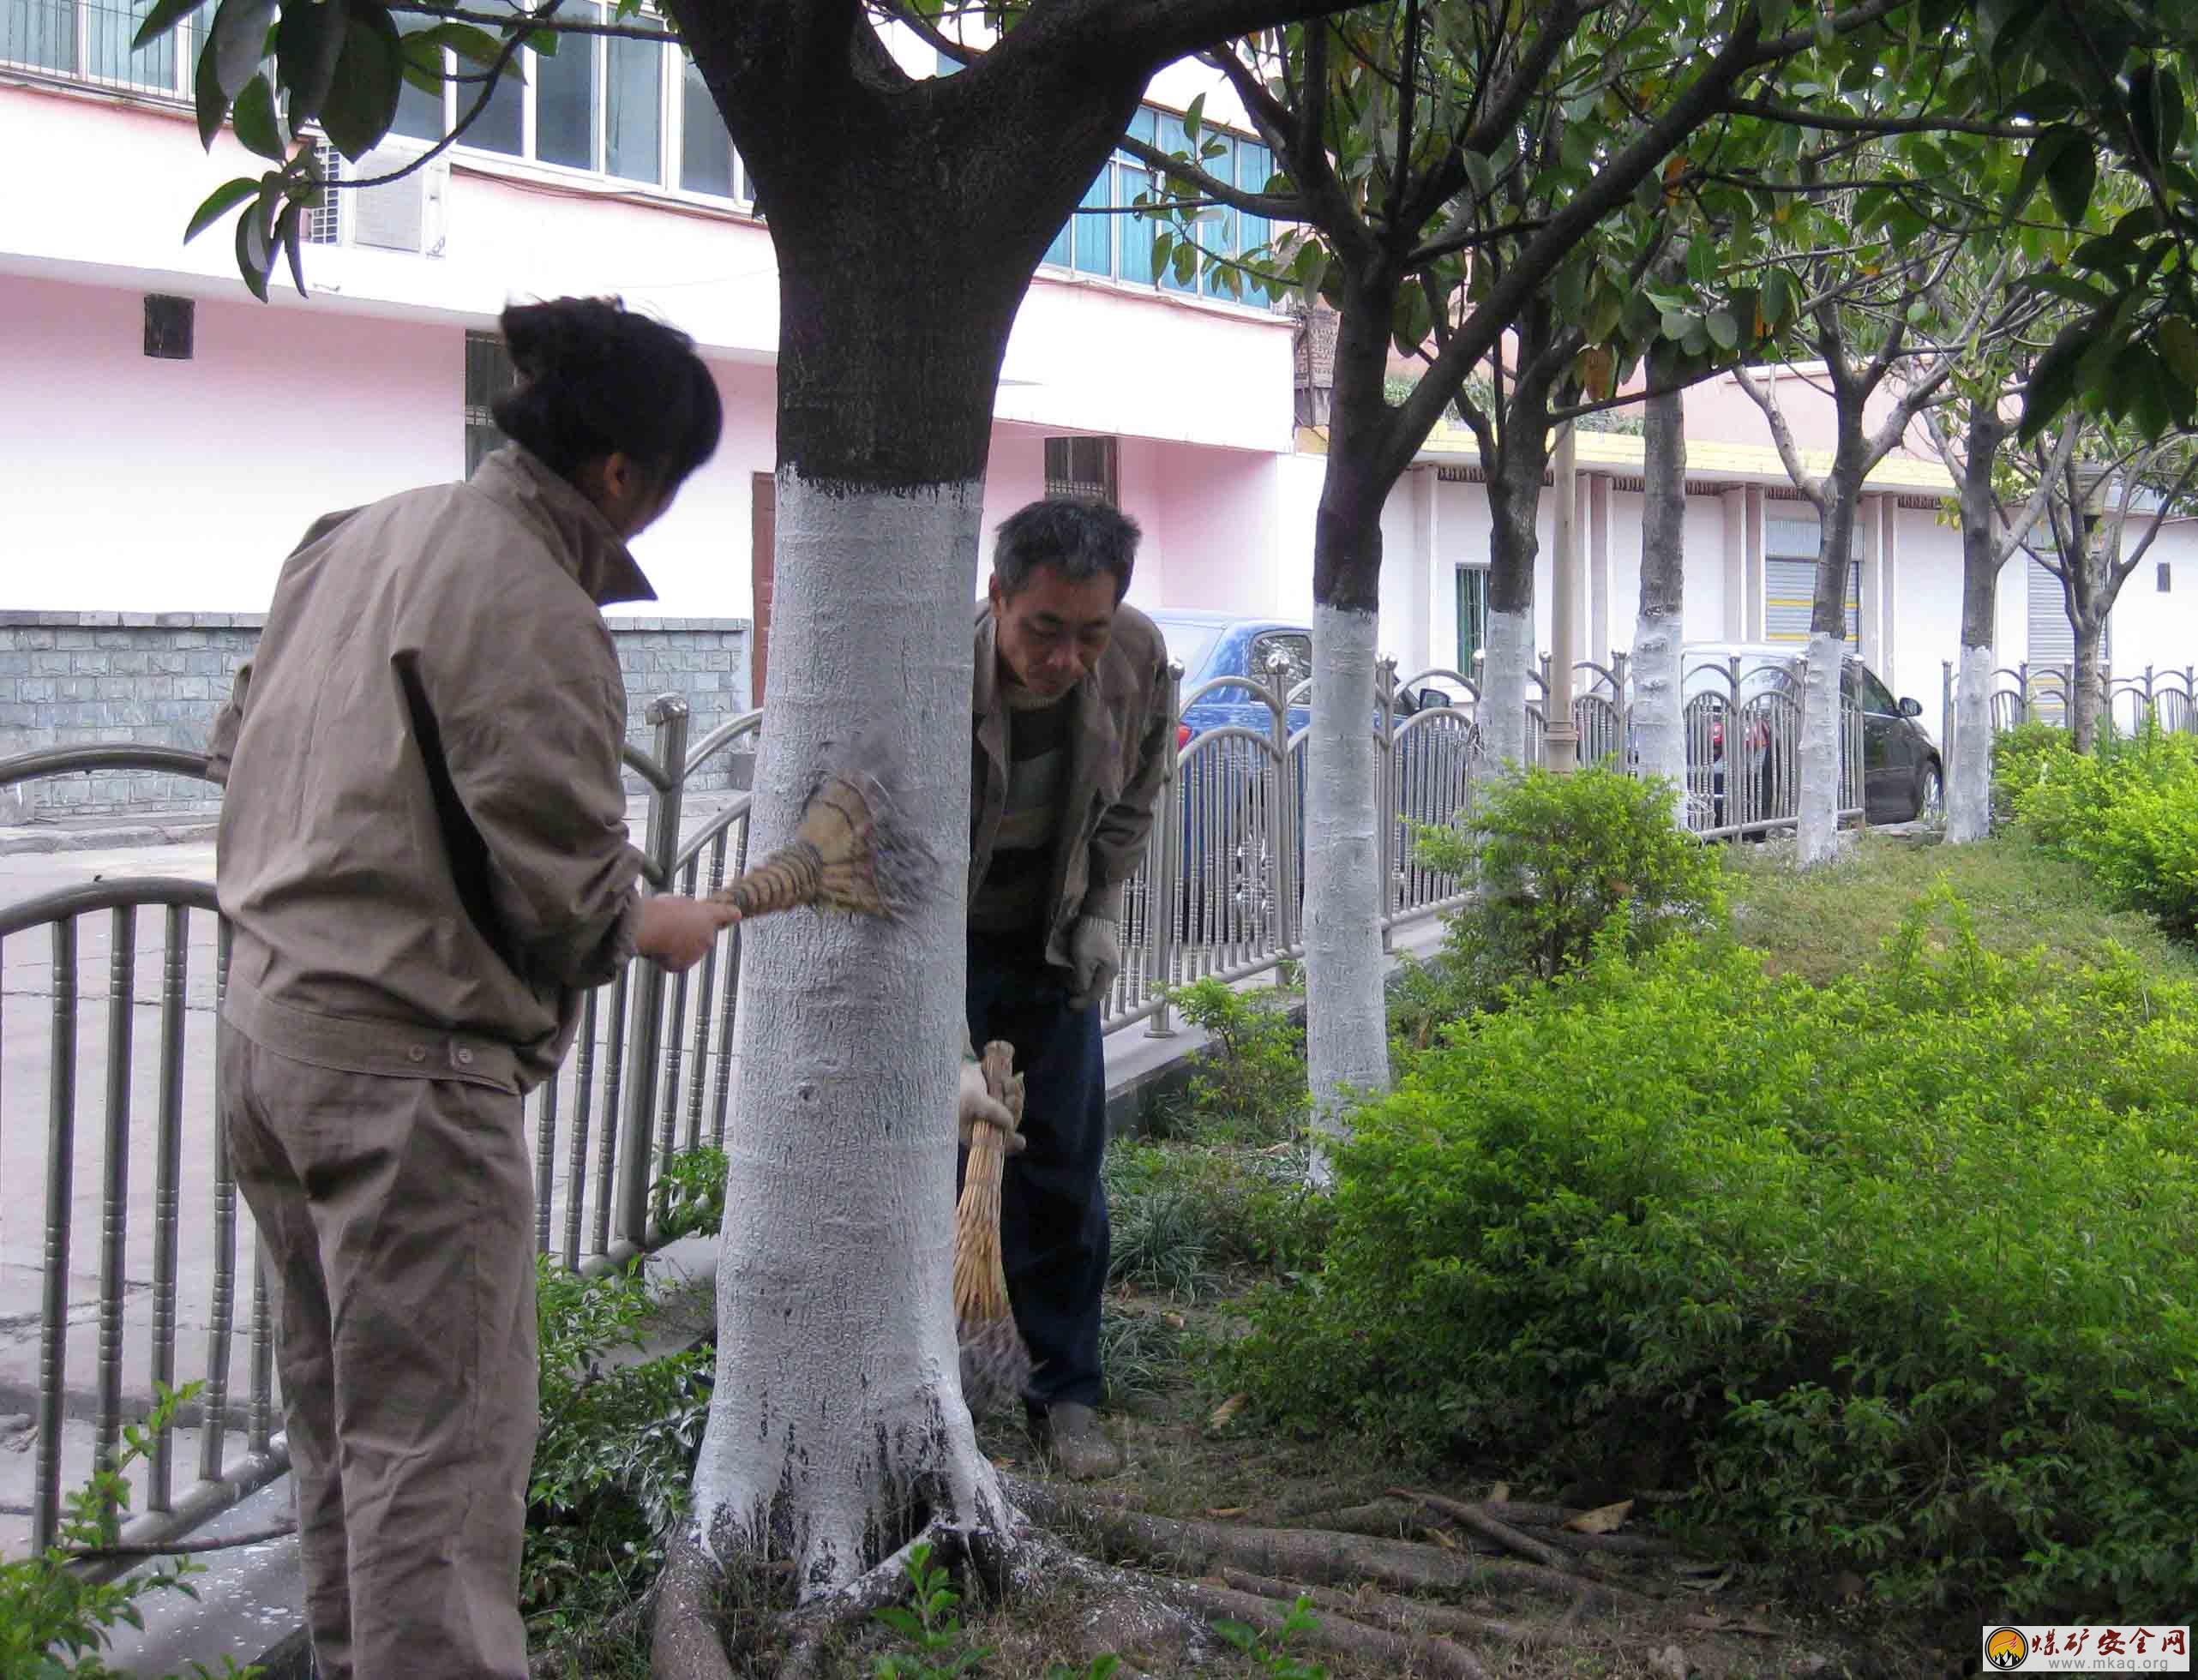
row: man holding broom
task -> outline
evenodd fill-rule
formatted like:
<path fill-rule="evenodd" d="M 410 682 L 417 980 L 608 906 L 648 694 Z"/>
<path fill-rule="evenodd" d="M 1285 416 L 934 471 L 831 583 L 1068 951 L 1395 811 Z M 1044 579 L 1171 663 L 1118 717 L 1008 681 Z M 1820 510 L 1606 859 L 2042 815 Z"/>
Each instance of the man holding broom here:
<path fill-rule="evenodd" d="M 966 1014 L 972 1047 L 1004 1040 L 1024 1080 L 1019 1150 L 1008 1162 L 1001 1190 L 1000 1245 L 1015 1323 L 1036 1364 L 1024 1397 L 1036 1436 L 1062 1473 L 1078 1480 L 1114 1473 L 1122 1459 L 1099 1422 L 1101 1298 L 1108 1274 L 1110 1226 L 1100 1175 L 1108 1129 L 1101 1004 L 1120 971 L 1122 888 L 1140 859 L 1174 752 L 1166 647 L 1156 625 L 1124 603 L 1140 531 L 1119 509 L 1096 501 L 1053 496 L 1027 506 L 999 525 L 987 600 L 976 615 Z M 964 1067 L 961 1124 L 1002 1116 L 974 1059 Z"/>

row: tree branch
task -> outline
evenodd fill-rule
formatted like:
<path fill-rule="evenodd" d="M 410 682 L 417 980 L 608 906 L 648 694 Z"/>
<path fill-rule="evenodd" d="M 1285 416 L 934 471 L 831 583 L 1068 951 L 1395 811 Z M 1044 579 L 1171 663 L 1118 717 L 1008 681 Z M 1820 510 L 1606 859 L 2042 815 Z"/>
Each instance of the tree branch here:
<path fill-rule="evenodd" d="M 2167 522 L 2169 508 L 2189 490 L 2195 477 L 2198 477 L 2198 451 L 2189 453 L 2181 471 L 2171 489 L 2163 496 L 2160 506 L 2133 553 L 2117 567 L 2115 582 L 2116 589 L 2135 571 Z M 2129 510 L 2125 501 L 2122 521 L 2125 525 Z M 2117 529 L 2117 545 L 2122 533 Z"/>
<path fill-rule="evenodd" d="M 1816 28 L 1791 31 L 1769 42 L 1761 38 L 1759 13 L 1750 6 L 1727 45 L 1660 117 L 1614 157 L 1528 242 L 1509 272 L 1498 280 L 1438 359 L 1458 360 L 1468 367 L 1480 360 L 1554 266 L 1585 233 L 1625 200 L 1684 137 L 1709 117 L 1739 77 L 1755 69 L 1809 49 L 1817 43 Z M 1396 447 L 1410 440 L 1414 452 L 1439 417 L 1438 401 L 1425 380 L 1405 405 Z M 1834 34 L 1848 34 L 1883 20 L 1907 0 L 1862 0 L 1831 21 Z M 1395 476 L 1410 463 L 1392 454 L 1381 464 Z"/>
<path fill-rule="evenodd" d="M 1734 99 L 1724 108 L 1733 115 L 1757 118 L 1785 126 L 1832 132 L 1882 135 L 1912 134 L 1953 133 L 2007 140 L 2034 141 L 2043 130 L 2033 126 L 1986 123 L 1966 119 L 1924 117 L 1905 118 L 1834 115 L 1775 105 L 1764 100 Z"/>
<path fill-rule="evenodd" d="M 1060 0 L 1002 39 L 1003 51 L 1026 37 L 1030 50 L 1054 51 L 1046 43 L 1058 37 L 1066 37 L 1075 49 L 1116 69 L 1151 69 L 1192 54 L 1213 42 L 1235 39 L 1272 27 L 1348 9 L 1333 0 Z"/>
<path fill-rule="evenodd" d="M 1415 66 L 1419 56 L 1421 24 L 1420 0 L 1406 0 L 1401 69 L 1402 75 L 1396 154 L 1384 211 L 1391 240 L 1397 237 L 1397 224 L 1408 200 L 1418 89 Z"/>
<path fill-rule="evenodd" d="M 1312 219 L 1309 206 L 1303 198 L 1246 191 L 1216 178 L 1196 162 L 1126 134 L 1117 143 L 1118 147 L 1156 170 L 1194 189 L 1212 202 L 1279 221 L 1307 222 Z"/>
<path fill-rule="evenodd" d="M 1772 390 L 1760 387 L 1745 366 L 1736 365 L 1733 370 L 1739 385 L 1765 415 L 1778 453 L 1792 483 L 1817 509 L 1821 516 L 1829 514 L 1829 494 L 1823 482 L 1810 473 L 1803 462 L 1789 424 Z"/>

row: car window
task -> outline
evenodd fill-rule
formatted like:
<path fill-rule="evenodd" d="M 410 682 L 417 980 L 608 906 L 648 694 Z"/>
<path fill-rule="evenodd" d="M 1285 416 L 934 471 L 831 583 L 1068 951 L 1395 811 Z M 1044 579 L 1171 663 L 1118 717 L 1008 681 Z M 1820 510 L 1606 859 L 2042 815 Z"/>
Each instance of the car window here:
<path fill-rule="evenodd" d="M 1862 705 L 1865 711 L 1872 713 L 1889 716 L 1897 714 L 1898 707 L 1894 697 L 1879 679 L 1866 669 L 1859 669 L 1862 690 Z"/>
<path fill-rule="evenodd" d="M 1270 632 L 1256 637 L 1252 645 L 1248 661 L 1252 675 L 1265 679 L 1270 657 L 1278 652 L 1288 660 L 1288 669 L 1281 683 L 1285 693 L 1312 675 L 1312 652 L 1310 637 L 1298 633 Z"/>
<path fill-rule="evenodd" d="M 1183 664 L 1186 686 L 1197 682 L 1204 674 L 1213 648 L 1220 635 L 1220 627 L 1207 624 L 1172 621 L 1163 617 L 1156 617 L 1155 623 L 1162 632 L 1169 657 Z"/>

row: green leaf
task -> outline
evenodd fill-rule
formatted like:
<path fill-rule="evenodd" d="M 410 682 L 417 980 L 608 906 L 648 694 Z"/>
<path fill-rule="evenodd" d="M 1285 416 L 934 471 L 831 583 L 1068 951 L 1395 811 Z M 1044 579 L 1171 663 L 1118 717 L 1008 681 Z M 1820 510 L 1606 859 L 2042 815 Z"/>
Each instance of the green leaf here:
<path fill-rule="evenodd" d="M 132 51 L 137 51 L 169 33 L 184 18 L 199 9 L 206 0 L 157 0 L 132 39 Z"/>
<path fill-rule="evenodd" d="M 1707 285 L 1715 276 L 1718 264 L 1719 252 L 1716 244 L 1711 238 L 1705 237 L 1692 240 L 1686 251 L 1685 266 L 1688 277 L 1698 285 Z"/>
<path fill-rule="evenodd" d="M 256 195 L 261 186 L 260 181 L 253 177 L 236 177 L 220 185 L 203 201 L 191 217 L 183 237 L 185 243 L 189 243 L 235 207 Z"/>
<path fill-rule="evenodd" d="M 525 45 L 539 57 L 550 57 L 556 56 L 562 38 L 561 33 L 553 28 L 531 32 L 525 38 Z"/>
<path fill-rule="evenodd" d="M 2071 323 L 2063 328 L 2035 365 L 2025 387 L 2023 411 L 2017 440 L 2027 444 L 2036 438 L 2075 394 L 2078 369 L 2097 325 L 2096 317 Z"/>
<path fill-rule="evenodd" d="M 236 257 L 241 276 L 255 297 L 263 303 L 268 301 L 268 276 L 272 258 L 266 229 L 256 207 L 238 219 L 235 241 Z"/>
<path fill-rule="evenodd" d="M 408 46 L 417 41 L 437 48 L 447 47 L 460 57 L 484 69 L 495 63 L 502 53 L 502 42 L 483 28 L 460 22 L 445 22 L 405 38 Z"/>
<path fill-rule="evenodd" d="M 2060 150 L 2045 172 L 2049 195 L 2063 220 L 2072 225 L 2080 225 L 2089 209 L 2097 175 L 2097 159 L 2092 144 L 2087 137 L 2075 140 Z"/>
<path fill-rule="evenodd" d="M 1766 322 L 1775 327 L 1781 327 L 1792 319 L 1796 306 L 1789 275 L 1784 269 L 1773 269 L 1767 274 L 1763 290 L 1762 313 Z"/>
<path fill-rule="evenodd" d="M 1182 129 L 1186 140 L 1196 143 L 1201 130 L 1206 96 L 1203 92 L 1192 100 L 1182 119 Z"/>
<path fill-rule="evenodd" d="M 341 0 L 319 0 L 318 3 L 285 4 L 276 31 L 278 75 L 288 94 L 287 116 L 293 129 L 316 117 L 332 82 L 345 42 L 346 15 Z"/>
<path fill-rule="evenodd" d="M 2089 144 L 2076 129 L 2064 124 L 2048 129 L 2030 143 L 2015 186 L 2003 207 L 2009 217 L 2019 216 L 2029 203 L 2060 153 L 2072 143 Z"/>
<path fill-rule="evenodd" d="M 275 15 L 275 0 L 220 0 L 209 36 L 220 88 L 234 99 L 255 74 L 266 51 L 267 34 Z"/>
<path fill-rule="evenodd" d="M 292 201 L 285 211 L 277 225 L 274 243 L 278 249 L 286 249 L 293 283 L 300 298 L 310 298 L 303 268 L 302 249 L 302 222 L 305 207 L 302 202 Z"/>
<path fill-rule="evenodd" d="M 1787 26 L 1793 9 L 1793 0 L 1757 0 L 1757 9 L 1762 33 L 1765 37 L 1775 37 L 1783 33 Z"/>
<path fill-rule="evenodd" d="M 393 119 L 402 85 L 402 45 L 389 13 L 375 7 L 363 15 L 354 14 L 348 19 L 345 46 L 320 117 L 321 125 L 344 157 L 356 162 L 381 140 Z"/>
<path fill-rule="evenodd" d="M 201 49 L 195 71 L 195 94 L 196 123 L 203 148 L 209 152 L 226 118 L 230 100 L 221 89 L 213 66 L 215 54 L 213 44 L 210 37 Z"/>
<path fill-rule="evenodd" d="M 1710 312 L 1705 320 L 1709 337 L 1722 350 L 1728 351 L 1737 349 L 1741 335 L 1739 323 L 1728 310 L 1720 309 Z"/>
<path fill-rule="evenodd" d="M 2156 339 L 2165 363 L 2177 378 L 2193 389 L 2198 389 L 2198 329 L 2184 316 L 2170 316 L 2162 320 L 2156 329 Z"/>
<path fill-rule="evenodd" d="M 275 109 L 273 91 L 264 75 L 255 75 L 248 81 L 237 97 L 231 117 L 238 140 L 255 153 L 279 164 L 285 160 L 287 155 Z"/>

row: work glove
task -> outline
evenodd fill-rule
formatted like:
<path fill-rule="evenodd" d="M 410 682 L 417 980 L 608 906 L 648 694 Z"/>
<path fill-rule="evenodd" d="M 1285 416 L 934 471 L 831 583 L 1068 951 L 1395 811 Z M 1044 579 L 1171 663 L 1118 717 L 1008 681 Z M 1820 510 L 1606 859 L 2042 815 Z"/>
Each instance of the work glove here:
<path fill-rule="evenodd" d="M 960 1143 L 965 1148 L 971 1143 L 974 1126 L 982 1121 L 994 1124 L 1005 1135 L 1006 1153 L 1013 1155 L 1027 1147 L 1027 1140 L 1015 1126 L 1013 1119 L 1006 1106 L 989 1093 L 982 1065 L 966 1058 L 961 1065 L 958 1097 L 958 1128 Z"/>
<path fill-rule="evenodd" d="M 1076 987 L 1069 1003 L 1072 1008 L 1081 1009 L 1091 1006 L 1104 997 L 1120 972 L 1122 958 L 1118 921 L 1099 915 L 1085 915 L 1077 922 L 1070 939 L 1069 951 Z"/>

